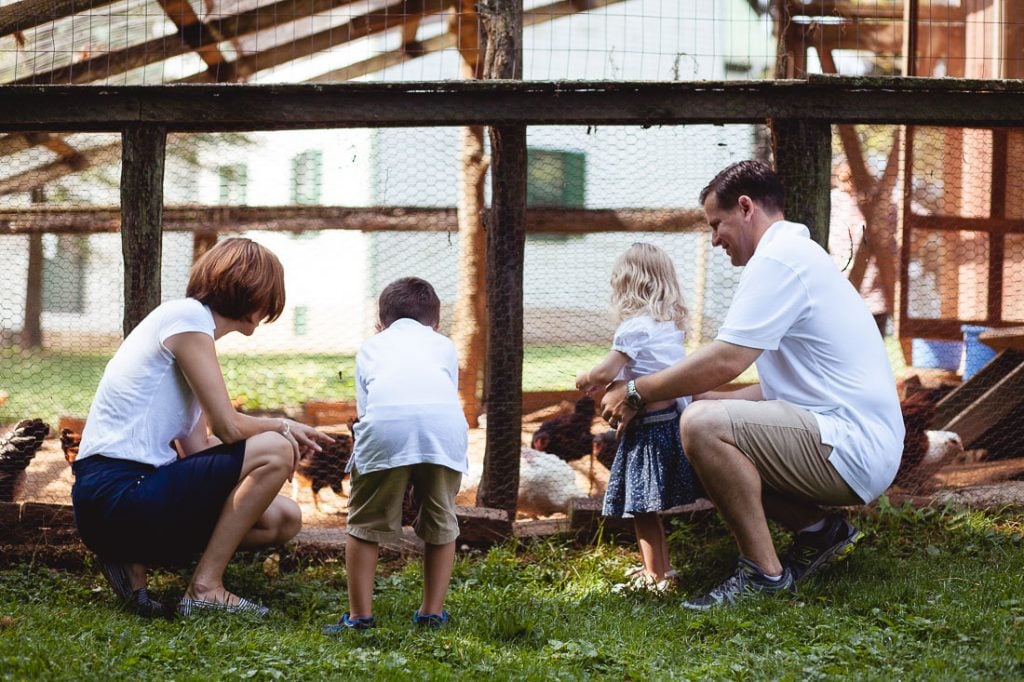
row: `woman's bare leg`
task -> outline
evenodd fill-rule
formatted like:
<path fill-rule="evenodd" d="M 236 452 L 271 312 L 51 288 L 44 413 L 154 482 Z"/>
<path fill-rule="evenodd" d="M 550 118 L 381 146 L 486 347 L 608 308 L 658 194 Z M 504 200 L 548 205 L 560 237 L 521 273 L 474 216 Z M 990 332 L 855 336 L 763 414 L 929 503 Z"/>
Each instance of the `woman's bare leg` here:
<path fill-rule="evenodd" d="M 238 600 L 226 590 L 223 584 L 223 574 L 229 561 L 245 539 L 274 536 L 274 531 L 264 532 L 256 527 L 264 518 L 292 470 L 293 454 L 292 444 L 279 433 L 266 432 L 248 439 L 239 481 L 228 497 L 207 546 L 198 563 L 186 593 L 190 598 L 208 601 L 234 603 Z M 283 507 L 279 505 L 270 516 L 277 516 Z"/>

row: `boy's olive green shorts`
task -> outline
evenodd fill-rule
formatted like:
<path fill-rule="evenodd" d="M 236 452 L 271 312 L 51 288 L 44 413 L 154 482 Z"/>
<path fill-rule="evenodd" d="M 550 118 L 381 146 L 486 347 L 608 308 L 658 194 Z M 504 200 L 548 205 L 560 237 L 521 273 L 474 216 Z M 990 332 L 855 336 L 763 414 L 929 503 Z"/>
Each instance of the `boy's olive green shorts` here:
<path fill-rule="evenodd" d="M 351 491 L 348 508 L 347 529 L 351 536 L 371 542 L 380 543 L 399 540 L 401 533 L 401 518 L 403 501 L 408 482 L 412 480 L 418 505 L 418 512 L 413 526 L 417 536 L 428 544 L 441 545 L 453 542 L 460 535 L 454 500 L 463 479 L 461 473 L 440 465 L 424 463 L 371 472 L 363 476 L 353 467 L 351 474 Z"/>
<path fill-rule="evenodd" d="M 813 504 L 835 506 L 861 505 L 863 501 L 850 487 L 828 460 L 833 446 L 822 443 L 819 427 L 813 414 L 784 401 L 752 401 L 727 399 L 720 401 L 729 414 L 737 447 L 750 459 L 757 469 L 764 485 L 785 497 L 797 498 Z"/>

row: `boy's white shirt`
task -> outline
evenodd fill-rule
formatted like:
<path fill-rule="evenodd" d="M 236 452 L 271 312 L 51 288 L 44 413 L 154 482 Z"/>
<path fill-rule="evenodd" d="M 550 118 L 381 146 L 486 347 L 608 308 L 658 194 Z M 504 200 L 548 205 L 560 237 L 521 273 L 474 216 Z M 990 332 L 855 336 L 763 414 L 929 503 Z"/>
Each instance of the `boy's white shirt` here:
<path fill-rule="evenodd" d="M 355 445 L 348 469 L 355 467 L 360 474 L 421 463 L 437 464 L 462 473 L 468 472 L 468 427 L 458 395 L 458 360 L 455 347 L 449 338 L 414 320 L 404 317 L 364 342 L 356 356 L 356 389 L 358 422 L 354 425 Z"/>
<path fill-rule="evenodd" d="M 834 448 L 828 460 L 856 493 L 865 501 L 872 501 L 891 484 L 901 459 L 904 429 L 894 378 L 878 329 L 859 294 L 836 268 L 827 252 L 809 238 L 809 230 L 800 224 L 779 220 L 768 229 L 742 273 L 738 287 L 717 339 L 745 347 L 764 349 L 756 363 L 765 400 L 783 400 L 814 413 L 824 442 Z"/>
<path fill-rule="evenodd" d="M 620 370 L 617 380 L 628 380 L 654 373 L 672 365 L 685 358 L 686 353 L 684 345 L 685 335 L 673 321 L 658 321 L 648 314 L 643 314 L 622 321 L 616 330 L 613 338 L 612 349 L 628 356 L 631 360 Z M 678 408 L 680 412 L 692 401 L 689 396 L 676 398 Z"/>

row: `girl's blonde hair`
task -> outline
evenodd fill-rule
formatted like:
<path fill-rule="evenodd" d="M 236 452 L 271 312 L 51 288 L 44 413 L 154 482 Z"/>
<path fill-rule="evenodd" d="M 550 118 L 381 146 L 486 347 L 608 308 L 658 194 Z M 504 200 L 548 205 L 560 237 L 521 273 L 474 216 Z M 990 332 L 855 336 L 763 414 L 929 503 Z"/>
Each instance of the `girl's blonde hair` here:
<path fill-rule="evenodd" d="M 674 321 L 679 329 L 684 329 L 687 311 L 679 285 L 676 270 L 670 256 L 662 249 L 652 244 L 639 242 L 634 244 L 618 258 L 613 268 L 611 278 L 611 311 L 617 322 L 646 313 L 658 321 Z"/>

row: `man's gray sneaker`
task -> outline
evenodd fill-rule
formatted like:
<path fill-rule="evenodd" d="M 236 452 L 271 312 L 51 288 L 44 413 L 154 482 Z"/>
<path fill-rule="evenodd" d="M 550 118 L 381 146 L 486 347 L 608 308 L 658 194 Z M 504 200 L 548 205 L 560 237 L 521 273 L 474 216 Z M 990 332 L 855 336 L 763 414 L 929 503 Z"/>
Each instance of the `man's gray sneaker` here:
<path fill-rule="evenodd" d="M 827 518 L 825 527 L 818 531 L 797 533 L 789 550 L 781 558 L 782 563 L 790 569 L 796 581 L 801 581 L 832 564 L 839 562 L 851 553 L 858 542 L 864 538 L 864 534 L 839 515 L 834 515 Z"/>
<path fill-rule="evenodd" d="M 782 576 L 776 580 L 770 579 L 756 564 L 740 556 L 736 572 L 721 584 L 703 596 L 683 602 L 683 607 L 695 610 L 708 610 L 721 605 L 727 605 L 743 599 L 761 594 L 777 595 L 795 592 L 795 581 L 789 568 L 784 566 Z"/>

